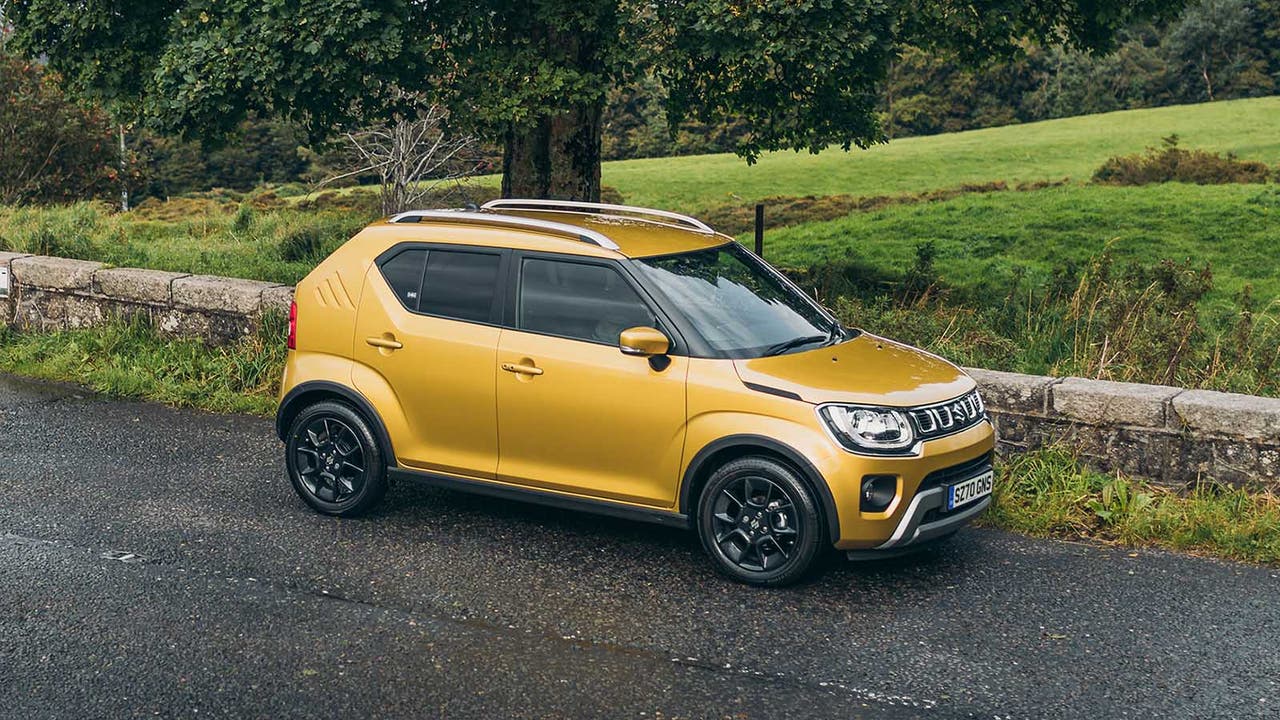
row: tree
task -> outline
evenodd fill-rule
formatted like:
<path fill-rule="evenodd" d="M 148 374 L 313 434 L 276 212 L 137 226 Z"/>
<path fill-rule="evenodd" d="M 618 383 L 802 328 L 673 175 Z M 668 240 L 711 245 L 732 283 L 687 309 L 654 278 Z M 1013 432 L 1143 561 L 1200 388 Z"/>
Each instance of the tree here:
<path fill-rule="evenodd" d="M 116 178 L 113 131 L 108 118 L 100 108 L 92 105 L 81 106 L 68 100 L 51 77 L 39 65 L 0 51 L 0 204 L 18 204 L 28 202 L 62 202 L 103 196 Z"/>
<path fill-rule="evenodd" d="M 330 182 L 353 176 L 373 174 L 379 178 L 382 213 L 389 215 L 417 207 L 421 200 L 437 192 L 442 185 L 456 190 L 464 179 L 475 174 L 479 166 L 476 154 L 478 143 L 474 137 L 463 135 L 447 136 L 441 127 L 446 118 L 442 107 L 431 105 L 414 115 L 398 118 L 389 125 L 369 127 L 346 133 L 345 138 L 349 152 L 351 169 L 326 180 Z"/>
<path fill-rule="evenodd" d="M 1254 30 L 1251 0 L 1201 0 L 1187 8 L 1167 38 L 1167 45 L 1176 58 L 1195 70 L 1203 84 L 1204 98 L 1212 102 L 1218 89 L 1235 76 L 1257 74 L 1265 75 L 1265 62 L 1249 44 Z"/>
<path fill-rule="evenodd" d="M 648 72 L 666 87 L 665 112 L 671 128 L 689 120 L 715 124 L 737 119 L 749 127 L 734 149 L 750 162 L 765 150 L 792 149 L 816 152 L 830 145 L 865 147 L 884 138 L 876 110 L 877 90 L 892 56 L 904 45 L 947 50 L 968 63 L 1016 54 L 1024 38 L 1092 48 L 1106 47 L 1118 29 L 1142 17 L 1175 11 L 1179 2 L 1070 0 L 703 0 L 165 0 L 141 3 L 130 0 L 13 0 L 14 42 L 30 54 L 43 53 L 82 92 L 127 99 L 164 127 L 206 134 L 226 132 L 251 111 L 288 116 L 318 135 L 333 134 L 341 125 L 367 125 L 404 110 L 397 100 L 407 90 L 426 92 L 449 110 L 452 128 L 503 141 L 503 194 L 594 199 L 599 197 L 602 115 L 607 92 Z"/>

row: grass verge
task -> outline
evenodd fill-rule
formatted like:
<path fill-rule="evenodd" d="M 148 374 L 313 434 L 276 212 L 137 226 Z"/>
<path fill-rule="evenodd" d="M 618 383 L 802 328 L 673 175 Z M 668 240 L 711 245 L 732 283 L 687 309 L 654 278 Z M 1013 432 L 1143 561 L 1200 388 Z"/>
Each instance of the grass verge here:
<path fill-rule="evenodd" d="M 18 333 L 0 324 L 0 370 L 45 380 L 75 382 L 110 397 L 135 398 L 210 411 L 272 415 L 275 409 L 285 354 L 284 340 L 286 320 L 268 316 L 259 333 L 226 348 L 209 347 L 197 340 L 163 338 L 145 320 L 119 321 L 101 328 L 50 333 Z"/>
<path fill-rule="evenodd" d="M 992 506 L 980 523 L 1036 537 L 1092 540 L 1139 547 L 1157 547 L 1232 560 L 1274 565 L 1280 563 L 1280 499 L 1270 492 L 1206 483 L 1181 493 L 1122 476 L 1101 474 L 1082 468 L 1067 450 L 1050 448 L 1014 457 L 1006 463 L 997 475 Z"/>
<path fill-rule="evenodd" d="M 980 523 L 1036 537 L 1102 541 L 1133 546 L 1158 547 L 1233 560 L 1280 565 L 1280 499 L 1267 492 L 1207 484 L 1180 494 L 1135 479 L 1092 472 L 1082 468 L 1066 450 L 1053 448 L 1017 456 L 1002 464 L 997 476 L 992 507 Z M 259 334 L 228 348 L 210 348 L 197 341 L 162 338 L 144 321 L 121 322 L 98 329 L 42 334 L 15 333 L 0 327 L 0 370 L 48 380 L 76 382 L 109 396 L 136 398 L 211 411 L 271 415 L 274 411 L 284 353 L 281 320 L 273 317 Z"/>

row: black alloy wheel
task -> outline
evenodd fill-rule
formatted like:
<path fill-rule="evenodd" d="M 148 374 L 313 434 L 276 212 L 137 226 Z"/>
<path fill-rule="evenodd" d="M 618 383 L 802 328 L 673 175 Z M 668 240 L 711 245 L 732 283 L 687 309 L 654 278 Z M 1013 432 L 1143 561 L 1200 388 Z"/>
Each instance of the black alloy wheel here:
<path fill-rule="evenodd" d="M 386 490 L 385 463 L 367 422 L 351 407 L 338 402 L 324 401 L 304 409 L 294 420 L 288 435 L 286 461 L 291 481 L 298 495 L 319 513 L 341 516 L 353 516 L 371 509 L 382 497 Z"/>
<path fill-rule="evenodd" d="M 807 573 L 818 554 L 824 533 L 822 520 L 809 489 L 794 471 L 784 464 L 767 457 L 745 457 L 731 461 L 716 471 L 704 486 L 699 507 L 699 531 L 705 549 L 723 573 L 742 582 L 764 585 L 782 585 L 796 581 Z"/>

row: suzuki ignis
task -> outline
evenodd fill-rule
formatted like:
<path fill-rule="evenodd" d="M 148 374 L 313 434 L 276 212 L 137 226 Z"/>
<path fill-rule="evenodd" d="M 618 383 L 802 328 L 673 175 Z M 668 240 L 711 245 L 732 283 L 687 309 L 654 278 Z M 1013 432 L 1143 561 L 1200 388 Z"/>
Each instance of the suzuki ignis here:
<path fill-rule="evenodd" d="M 987 507 L 992 487 L 993 430 L 972 378 L 941 358 L 843 324 L 763 260 L 699 220 L 670 212 L 625 206 L 537 200 L 497 200 L 476 211 L 405 212 L 367 227 L 318 266 L 296 289 L 277 424 L 293 486 L 304 501 L 320 513 L 350 517 L 380 502 L 391 480 L 405 480 L 690 528 L 721 572 L 743 582 L 776 586 L 797 580 L 831 547 L 861 558 L 902 553 L 953 534 Z"/>

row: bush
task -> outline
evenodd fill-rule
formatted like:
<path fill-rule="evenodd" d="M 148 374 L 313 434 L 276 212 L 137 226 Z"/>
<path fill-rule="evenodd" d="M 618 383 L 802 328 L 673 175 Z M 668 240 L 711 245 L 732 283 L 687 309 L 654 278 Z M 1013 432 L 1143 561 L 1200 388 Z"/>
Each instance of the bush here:
<path fill-rule="evenodd" d="M 277 246 L 278 253 L 284 261 L 292 263 L 303 263 L 310 266 L 316 265 L 360 230 L 364 225 L 363 218 L 349 218 L 329 217 L 288 228 L 284 228 Z"/>
<path fill-rule="evenodd" d="M 1263 162 L 1240 160 L 1230 153 L 1225 156 L 1201 150 L 1187 150 L 1177 147 L 1179 139 L 1176 134 L 1163 139 L 1161 148 L 1149 148 L 1143 153 L 1111 157 L 1092 175 L 1095 183 L 1115 185 L 1142 185 L 1169 182 L 1182 182 L 1198 184 L 1266 183 L 1272 172 Z"/>
<path fill-rule="evenodd" d="M 926 202 L 945 201 L 965 194 L 999 192 L 1010 189 L 1003 180 L 986 183 L 972 183 L 919 193 L 870 196 L 857 196 L 846 194 L 819 196 L 770 196 L 759 201 L 765 205 L 765 222 L 768 229 L 832 220 L 857 212 L 870 212 L 890 206 Z M 720 231 L 732 235 L 746 233 L 754 229 L 754 204 L 729 204 L 707 209 L 697 214 L 705 221 Z M 1036 187 L 1028 186 L 1017 189 L 1036 189 L 1061 184 L 1055 181 L 1044 181 Z"/>
<path fill-rule="evenodd" d="M 69 100 L 57 86 L 55 77 L 37 64 L 0 51 L 0 143 L 0 204 L 49 203 L 108 197 L 119 172 L 115 168 L 118 158 L 112 127 L 106 114 L 98 107 L 77 105 Z"/>
<path fill-rule="evenodd" d="M 1248 287 L 1208 322 L 1202 307 L 1214 284 L 1209 267 L 1163 260 L 1154 264 L 1116 264 L 1108 251 L 1081 267 L 1062 267 L 1047 284 L 1033 285 L 1023 276 L 1015 275 L 1003 295 L 979 297 L 950 288 L 933 273 L 933 248 L 927 242 L 918 246 L 914 266 L 894 277 L 849 259 L 789 274 L 831 306 L 844 323 L 925 348 L 961 364 L 1036 374 L 1066 375 L 1280 396 L 1280 300 L 1260 307 Z"/>

